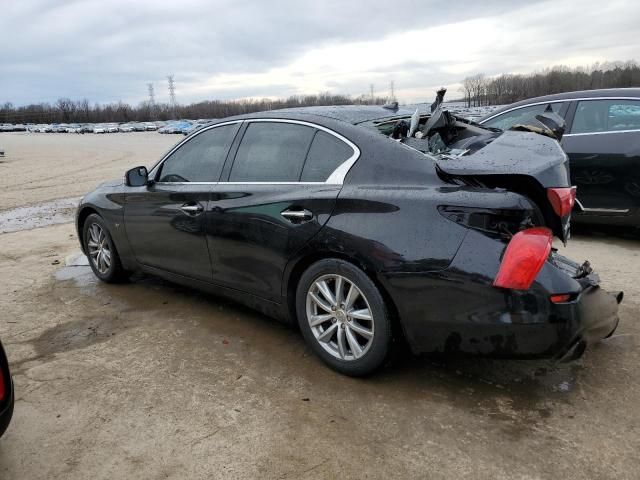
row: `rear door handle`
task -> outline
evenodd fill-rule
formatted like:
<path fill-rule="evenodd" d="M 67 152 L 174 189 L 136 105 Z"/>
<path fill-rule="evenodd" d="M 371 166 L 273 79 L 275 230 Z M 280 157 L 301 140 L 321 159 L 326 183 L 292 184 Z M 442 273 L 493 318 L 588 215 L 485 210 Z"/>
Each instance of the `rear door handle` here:
<path fill-rule="evenodd" d="M 197 203 L 188 203 L 181 206 L 180 209 L 184 212 L 188 214 L 193 216 L 198 215 L 204 210 L 203 206 Z"/>
<path fill-rule="evenodd" d="M 303 222 L 311 220 L 313 217 L 313 213 L 310 211 L 305 209 L 297 210 L 287 209 L 280 213 L 286 219 L 292 222 Z"/>

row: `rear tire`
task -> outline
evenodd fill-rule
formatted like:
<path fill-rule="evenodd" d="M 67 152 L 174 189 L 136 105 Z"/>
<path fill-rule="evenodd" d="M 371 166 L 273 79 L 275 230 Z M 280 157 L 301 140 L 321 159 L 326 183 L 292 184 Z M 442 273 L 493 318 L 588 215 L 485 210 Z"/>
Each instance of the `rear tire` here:
<path fill-rule="evenodd" d="M 95 275 L 101 280 L 107 283 L 118 283 L 124 281 L 129 276 L 128 272 L 123 269 L 120 259 L 111 235 L 103 218 L 96 214 L 91 214 L 86 219 L 83 225 L 83 240 L 86 254 L 88 258 L 90 266 Z"/>
<path fill-rule="evenodd" d="M 372 373 L 384 365 L 389 355 L 392 338 L 391 321 L 384 300 L 377 287 L 363 271 L 348 262 L 336 259 L 325 259 L 315 263 L 306 270 L 300 279 L 296 293 L 296 311 L 299 325 L 306 342 L 317 355 L 329 366 L 340 373 L 352 376 L 364 376 Z"/>

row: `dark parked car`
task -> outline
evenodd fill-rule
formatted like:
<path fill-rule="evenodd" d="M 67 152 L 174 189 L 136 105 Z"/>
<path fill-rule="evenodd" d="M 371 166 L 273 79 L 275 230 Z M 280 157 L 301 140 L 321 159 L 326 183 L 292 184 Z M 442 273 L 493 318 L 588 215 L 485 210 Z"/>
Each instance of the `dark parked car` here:
<path fill-rule="evenodd" d="M 525 123 L 549 106 L 566 119 L 567 130 L 562 139 L 562 146 L 569 157 L 572 183 L 579 187 L 573 221 L 630 226 L 640 229 L 640 88 L 622 88 L 571 92 L 534 98 L 515 103 L 500 109 L 478 121 L 485 126 L 506 129 L 518 123 Z"/>
<path fill-rule="evenodd" d="M 579 264 L 560 256 L 552 246 L 553 234 L 566 242 L 575 191 L 569 184 L 566 155 L 553 138 L 529 131 L 494 132 L 456 119 L 436 104 L 434 112 L 369 106 L 321 107 L 268 112 L 231 118 L 205 127 L 182 140 L 152 168 L 138 167 L 127 172 L 124 179 L 105 183 L 82 199 L 77 212 L 77 232 L 95 275 L 106 282 L 120 281 L 133 271 L 142 271 L 232 298 L 286 322 L 297 323 L 310 347 L 332 368 L 350 375 L 368 374 L 383 364 L 391 348 L 407 343 L 413 352 L 479 354 L 503 357 L 558 357 L 579 355 L 585 345 L 611 334 L 617 325 L 618 304 L 623 295 L 604 292 L 588 263 Z"/>
<path fill-rule="evenodd" d="M 14 406 L 14 395 L 12 379 L 10 374 L 8 361 L 2 344 L 0 341 L 0 437 L 4 434 L 12 418 Z"/>

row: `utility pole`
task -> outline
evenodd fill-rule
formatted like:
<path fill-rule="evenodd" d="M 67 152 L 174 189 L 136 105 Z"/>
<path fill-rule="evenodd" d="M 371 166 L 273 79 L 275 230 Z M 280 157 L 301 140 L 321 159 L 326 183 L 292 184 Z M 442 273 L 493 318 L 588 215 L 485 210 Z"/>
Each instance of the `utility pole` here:
<path fill-rule="evenodd" d="M 151 119 L 152 120 L 156 119 L 155 118 L 155 96 L 153 83 L 149 83 L 147 84 L 149 99 L 149 108 Z"/>
<path fill-rule="evenodd" d="M 171 109 L 174 117 L 175 117 L 176 113 L 176 107 L 175 88 L 174 75 L 172 74 L 167 76 L 168 81 L 168 85 L 170 104 Z"/>

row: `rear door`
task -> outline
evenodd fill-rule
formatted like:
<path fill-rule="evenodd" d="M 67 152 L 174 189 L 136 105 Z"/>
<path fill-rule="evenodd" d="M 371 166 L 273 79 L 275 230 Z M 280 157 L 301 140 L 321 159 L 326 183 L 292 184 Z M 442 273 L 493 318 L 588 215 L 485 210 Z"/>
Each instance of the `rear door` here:
<path fill-rule="evenodd" d="M 259 119 L 246 122 L 241 141 L 235 151 L 221 182 L 216 186 L 212 195 L 209 219 L 209 242 L 212 259 L 214 283 L 250 293 L 277 302 L 281 301 L 281 282 L 286 263 L 326 222 L 331 214 L 345 174 L 359 154 L 358 148 L 345 138 L 320 126 L 300 121 Z"/>
<path fill-rule="evenodd" d="M 577 198 L 585 213 L 601 216 L 623 216 L 632 214 L 640 208 L 640 99 L 589 99 L 576 101 L 571 110 L 572 119 L 570 131 L 563 136 L 562 145 L 569 157 L 572 181 L 577 187 Z"/>
<path fill-rule="evenodd" d="M 153 181 L 147 186 L 131 188 L 126 191 L 124 221 L 128 239 L 137 261 L 143 265 L 157 268 L 173 273 L 201 280 L 211 281 L 212 273 L 206 235 L 206 221 L 212 190 L 218 180 L 231 145 L 241 123 L 233 123 L 204 130 L 189 138 L 172 152 L 167 157 L 152 173 Z"/>

